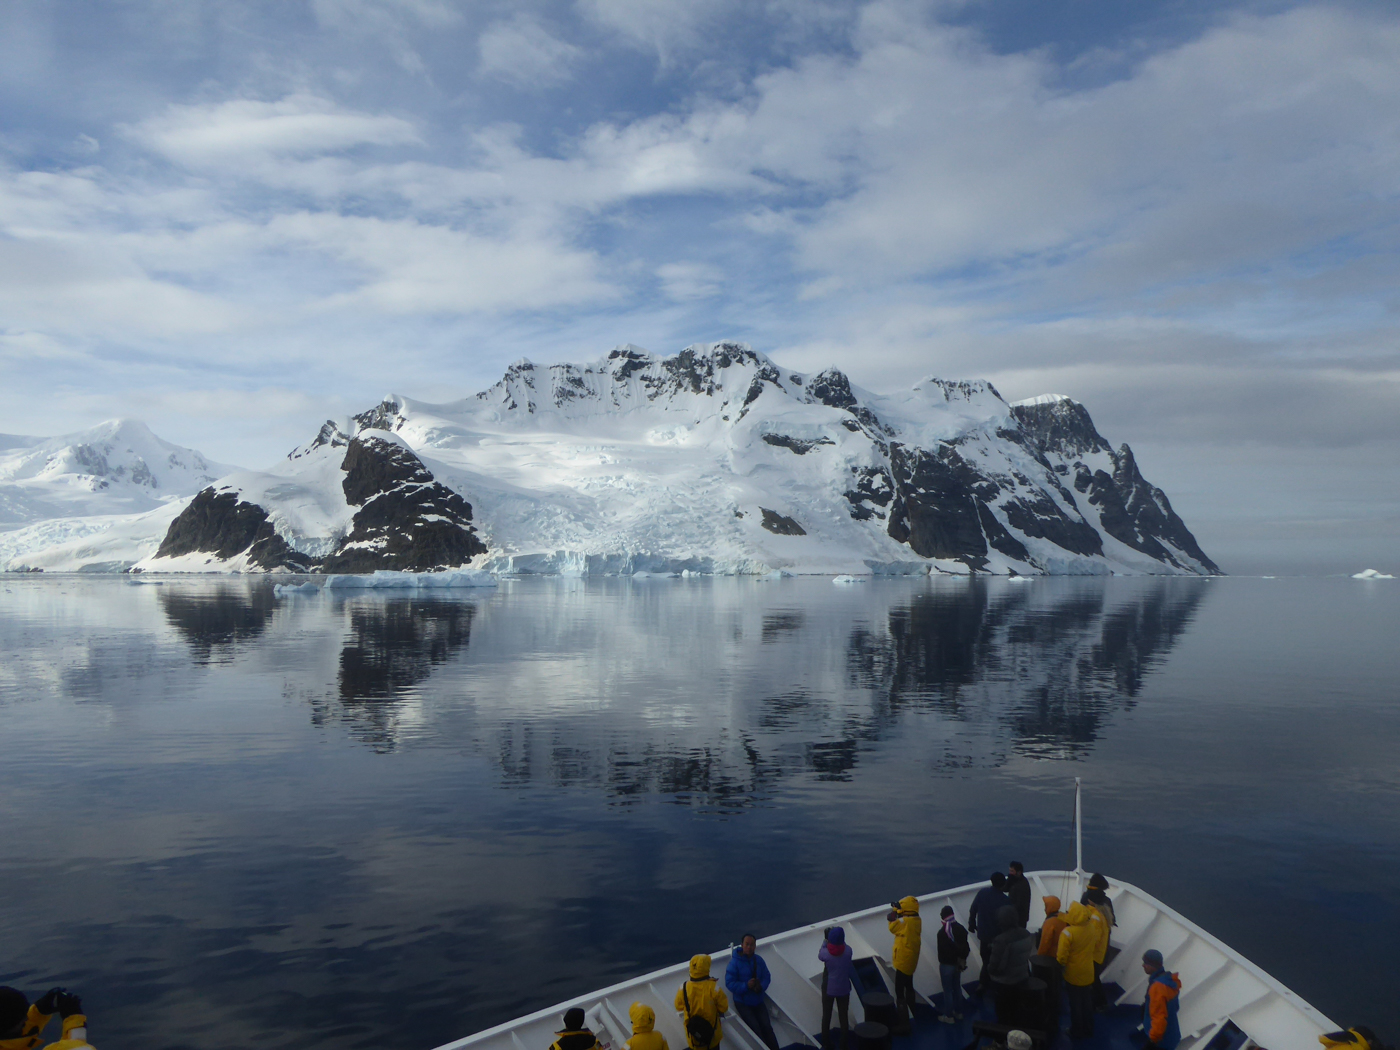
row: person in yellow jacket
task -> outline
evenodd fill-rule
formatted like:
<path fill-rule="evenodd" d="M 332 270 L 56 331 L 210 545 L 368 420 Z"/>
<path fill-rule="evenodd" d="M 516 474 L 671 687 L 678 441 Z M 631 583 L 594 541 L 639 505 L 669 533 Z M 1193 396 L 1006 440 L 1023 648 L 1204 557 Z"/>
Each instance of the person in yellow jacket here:
<path fill-rule="evenodd" d="M 1365 1025 L 1358 1025 L 1350 1029 L 1319 1035 L 1318 1040 L 1326 1050 L 1376 1050 L 1381 1046 L 1373 1031 Z"/>
<path fill-rule="evenodd" d="M 1055 956 L 1057 952 L 1060 934 L 1067 925 L 1066 917 L 1060 912 L 1061 902 L 1059 896 L 1047 895 L 1042 898 L 1046 916 L 1041 932 L 1038 953 L 1042 955 Z"/>
<path fill-rule="evenodd" d="M 892 1034 L 901 1035 L 911 1031 L 910 1016 L 914 1003 L 913 975 L 918 965 L 921 948 L 921 922 L 918 899 L 907 895 L 891 908 L 887 916 L 889 930 L 894 936 L 892 960 L 895 971 L 895 996 L 898 1015 L 897 1025 Z"/>
<path fill-rule="evenodd" d="M 1086 1038 L 1092 1036 L 1094 1028 L 1093 1003 L 1094 954 L 1098 944 L 1101 919 L 1095 910 L 1076 901 L 1071 904 L 1066 917 L 1067 925 L 1060 934 L 1056 957 L 1063 969 L 1066 995 L 1070 1003 L 1070 1038 Z M 1093 922 L 1094 917 L 1100 919 L 1097 924 Z"/>
<path fill-rule="evenodd" d="M 669 1050 L 667 1040 L 659 1032 L 655 1031 L 655 1014 L 652 1008 L 640 1002 L 634 1002 L 628 1010 L 633 1029 L 632 1036 L 623 1043 L 624 1050 Z"/>
<path fill-rule="evenodd" d="M 727 1012 L 729 1004 L 727 995 L 710 974 L 711 958 L 707 955 L 696 955 L 690 960 L 689 969 L 690 978 L 682 985 L 675 998 L 675 1008 L 681 1015 L 686 1027 L 688 1044 L 691 1050 L 708 1050 L 719 1045 L 722 1038 L 720 1016 Z"/>
<path fill-rule="evenodd" d="M 45 1050 L 78 1050 L 91 1047 L 86 1038 L 86 1020 L 80 998 L 61 988 L 50 989 L 31 1006 L 24 994 L 8 986 L 0 986 L 0 1050 L 31 1050 L 42 1045 Z M 62 1028 L 60 1040 L 44 1044 L 43 1031 L 56 1012 L 62 1017 Z"/>

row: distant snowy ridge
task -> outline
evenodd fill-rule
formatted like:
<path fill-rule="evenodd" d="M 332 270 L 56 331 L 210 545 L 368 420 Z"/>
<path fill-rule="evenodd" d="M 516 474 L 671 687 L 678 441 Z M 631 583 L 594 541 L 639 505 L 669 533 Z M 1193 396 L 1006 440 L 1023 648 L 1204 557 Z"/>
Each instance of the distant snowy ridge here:
<path fill-rule="evenodd" d="M 111 420 L 81 432 L 50 438 L 0 435 L 0 568 L 121 569 L 149 553 L 187 498 L 235 468 L 206 459 L 200 452 L 161 440 L 138 420 Z"/>
<path fill-rule="evenodd" d="M 515 363 L 495 385 L 472 398 L 438 406 L 394 395 L 345 422 L 328 421 L 314 438 L 268 471 L 231 473 L 199 494 L 135 568 L 144 571 L 426 571 L 459 568 L 578 574 L 815 572 L 837 574 L 956 572 L 1093 574 L 1218 572 L 1160 490 L 1144 481 L 1126 444 L 1115 450 L 1097 433 L 1083 405 L 1057 394 L 1008 405 L 987 382 L 925 379 L 903 394 L 883 395 L 861 390 L 834 368 L 811 376 L 783 368 L 741 343 L 694 345 L 666 358 L 627 345 L 588 365 Z"/>

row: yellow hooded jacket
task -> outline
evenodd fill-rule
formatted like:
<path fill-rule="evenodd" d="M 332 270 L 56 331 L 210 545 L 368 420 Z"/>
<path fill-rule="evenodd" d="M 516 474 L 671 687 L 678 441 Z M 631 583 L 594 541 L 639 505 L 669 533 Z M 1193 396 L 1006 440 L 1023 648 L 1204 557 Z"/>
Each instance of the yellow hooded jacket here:
<path fill-rule="evenodd" d="M 1105 959 L 1110 940 L 1110 922 L 1099 907 L 1089 904 L 1086 909 L 1089 913 L 1089 923 L 1095 930 L 1097 939 L 1095 945 L 1093 961 L 1098 964 L 1102 964 Z"/>
<path fill-rule="evenodd" d="M 1098 916 L 1097 911 L 1075 901 L 1071 905 L 1066 917 L 1068 924 L 1060 934 L 1056 957 L 1063 968 L 1066 983 L 1079 987 L 1092 986 L 1094 975 L 1094 952 L 1098 942 L 1098 928 L 1091 924 L 1091 914 Z"/>
<path fill-rule="evenodd" d="M 899 901 L 899 917 L 889 923 L 889 930 L 894 935 L 893 958 L 893 966 L 899 972 L 911 975 L 916 971 L 921 951 L 921 920 L 918 900 L 910 895 Z"/>
<path fill-rule="evenodd" d="M 624 1050 L 669 1050 L 666 1039 L 660 1033 L 655 1031 L 655 1014 L 652 1008 L 640 1002 L 634 1002 L 628 1011 L 633 1030 L 632 1037 L 623 1043 Z"/>
<path fill-rule="evenodd" d="M 86 1017 L 82 1014 L 73 1014 L 63 1020 L 61 1038 L 56 1042 L 44 1044 L 42 1032 L 54 1015 L 41 1013 L 35 1006 L 30 1005 L 21 1036 L 12 1039 L 0 1040 L 0 1050 L 31 1050 L 42 1045 L 43 1050 L 78 1050 L 91 1047 L 86 1038 Z"/>
<path fill-rule="evenodd" d="M 1355 1029 L 1350 1029 L 1318 1036 L 1319 1042 L 1328 1050 L 1335 1048 L 1343 1048 L 1343 1050 L 1370 1050 L 1371 1042 L 1362 1032 Z"/>
<path fill-rule="evenodd" d="M 694 1016 L 702 1017 L 711 1022 L 714 1030 L 708 1047 L 698 1046 L 691 1042 L 687 1032 L 687 1041 L 693 1050 L 707 1050 L 720 1044 L 722 1037 L 720 1015 L 727 1012 L 729 1004 L 726 993 L 709 974 L 711 963 L 709 955 L 695 955 L 689 962 L 690 979 L 682 985 L 675 998 L 675 1008 L 682 1016 L 683 1021 Z M 686 1008 L 687 1000 L 689 1005 L 688 1014 Z"/>

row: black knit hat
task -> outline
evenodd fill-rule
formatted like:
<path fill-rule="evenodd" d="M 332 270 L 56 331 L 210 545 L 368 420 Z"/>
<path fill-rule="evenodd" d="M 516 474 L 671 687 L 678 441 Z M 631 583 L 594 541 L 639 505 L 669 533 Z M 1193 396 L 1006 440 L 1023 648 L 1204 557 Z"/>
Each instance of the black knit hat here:
<path fill-rule="evenodd" d="M 991 885 L 998 890 L 1002 889 L 1007 879 L 1003 873 L 998 871 L 991 874 L 990 879 Z"/>
<path fill-rule="evenodd" d="M 7 986 L 0 986 L 0 1036 L 4 1035 L 26 1018 L 29 1005 L 27 998 L 22 992 Z"/>
<path fill-rule="evenodd" d="M 1089 878 L 1088 886 L 1094 889 L 1105 890 L 1109 888 L 1109 884 L 1106 878 L 1102 874 L 1096 873 Z"/>
<path fill-rule="evenodd" d="M 563 1016 L 563 1023 L 566 1030 L 575 1031 L 582 1029 L 585 1021 L 585 1010 L 576 1007 L 568 1010 Z"/>

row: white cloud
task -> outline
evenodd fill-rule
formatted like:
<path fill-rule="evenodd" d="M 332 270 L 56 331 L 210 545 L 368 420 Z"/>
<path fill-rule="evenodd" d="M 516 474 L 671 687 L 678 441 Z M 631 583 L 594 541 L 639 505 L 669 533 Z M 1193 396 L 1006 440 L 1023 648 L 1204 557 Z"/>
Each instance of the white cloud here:
<path fill-rule="evenodd" d="M 164 113 L 126 129 L 134 139 L 178 163 L 193 166 L 234 164 L 271 157 L 307 157 L 364 145 L 391 146 L 419 143 L 419 136 L 411 123 L 400 118 L 344 110 L 328 100 L 310 94 L 295 94 L 273 102 L 239 99 L 209 104 L 169 106 Z"/>
<path fill-rule="evenodd" d="M 732 0 L 575 0 L 579 12 L 596 23 L 617 33 L 620 38 L 632 46 L 655 52 L 663 64 L 668 63 L 675 51 L 696 47 L 702 43 L 702 31 L 733 6 Z"/>
<path fill-rule="evenodd" d="M 719 294 L 722 288 L 723 271 L 712 265 L 694 262 L 677 262 L 662 265 L 656 269 L 666 296 L 674 301 L 684 301 L 711 298 Z"/>
<path fill-rule="evenodd" d="M 494 22 L 483 31 L 478 41 L 481 73 L 527 88 L 552 85 L 568 81 L 572 77 L 574 67 L 582 54 L 582 49 L 552 36 L 536 19 L 518 13 L 512 20 Z"/>

